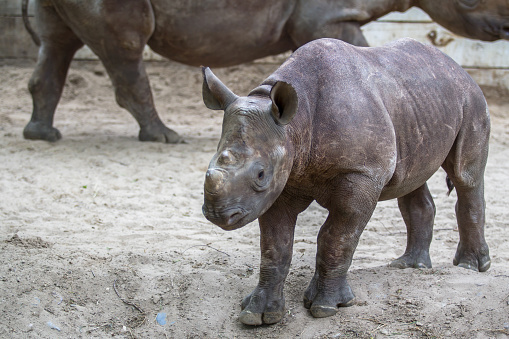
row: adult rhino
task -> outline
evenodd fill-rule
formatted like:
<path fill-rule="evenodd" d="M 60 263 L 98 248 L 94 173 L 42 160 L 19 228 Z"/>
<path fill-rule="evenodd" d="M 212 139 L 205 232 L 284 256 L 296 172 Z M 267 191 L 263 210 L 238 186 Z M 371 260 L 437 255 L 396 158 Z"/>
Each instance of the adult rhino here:
<path fill-rule="evenodd" d="M 490 119 L 483 93 L 466 71 L 435 47 L 406 38 L 377 48 L 356 47 L 334 39 L 317 39 L 297 49 L 288 60 L 246 97 L 239 97 L 226 87 L 208 68 L 204 69 L 203 98 L 208 109 L 225 110 L 221 139 L 207 171 L 204 186 L 203 212 L 207 219 L 226 230 L 237 229 L 258 218 L 260 228 L 261 260 L 258 286 L 242 302 L 241 322 L 252 325 L 278 322 L 283 318 L 285 305 L 283 287 L 291 263 L 295 226 L 298 215 L 315 200 L 330 212 L 318 234 L 315 273 L 304 295 L 305 305 L 316 318 L 334 315 L 340 306 L 350 306 L 355 298 L 347 280 L 347 272 L 360 237 L 379 200 L 396 199 L 407 228 L 407 247 L 405 253 L 390 264 L 395 267 L 431 268 L 429 249 L 433 234 L 435 206 L 426 182 L 441 166 L 457 190 L 456 214 L 459 232 L 459 242 L 453 263 L 458 266 L 484 272 L 490 267 L 489 249 L 484 237 L 485 208 L 484 193 L 484 171 L 488 154 Z"/>
<path fill-rule="evenodd" d="M 238 64 L 295 49 L 314 39 L 328 37 L 340 39 L 355 45 L 367 46 L 359 27 L 392 11 L 405 11 L 413 6 L 420 7 L 439 23 L 454 32 L 471 38 L 491 41 L 509 38 L 509 12 L 507 0 L 348 0 L 270 0 L 248 1 L 217 0 L 98 0 L 93 2 L 74 0 L 35 0 L 35 15 L 38 32 L 32 34 L 40 43 L 38 62 L 28 85 L 33 99 L 33 114 L 23 133 L 25 138 L 55 141 L 61 138 L 61 134 L 53 125 L 54 112 L 61 95 L 68 68 L 75 52 L 85 44 L 101 59 L 113 83 L 118 104 L 129 111 L 140 125 L 139 139 L 143 141 L 156 141 L 174 143 L 181 141 L 178 134 L 164 125 L 156 112 L 148 79 L 142 60 L 142 51 L 147 44 L 156 52 L 170 59 L 189 65 L 219 67 Z M 26 21 L 27 0 L 23 0 L 23 15 Z"/>

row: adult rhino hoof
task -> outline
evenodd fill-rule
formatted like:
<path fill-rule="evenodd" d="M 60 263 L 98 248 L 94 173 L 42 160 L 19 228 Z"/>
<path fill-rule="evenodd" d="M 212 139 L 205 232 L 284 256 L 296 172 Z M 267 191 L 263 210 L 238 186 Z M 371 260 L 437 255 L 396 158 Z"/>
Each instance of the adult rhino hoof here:
<path fill-rule="evenodd" d="M 416 255 L 406 254 L 392 261 L 389 265 L 389 267 L 396 268 L 400 269 L 411 268 L 423 269 L 432 268 L 431 260 L 428 253 L 424 253 L 426 254 Z"/>
<path fill-rule="evenodd" d="M 23 135 L 25 139 L 36 140 L 43 140 L 53 142 L 60 140 L 62 136 L 58 129 L 53 127 L 30 121 L 26 126 L 23 131 Z"/>
<path fill-rule="evenodd" d="M 140 129 L 139 136 L 139 140 L 142 141 L 158 142 L 174 144 L 185 143 L 185 141 L 179 135 L 179 134 L 163 125 L 155 127 L 149 127 Z"/>

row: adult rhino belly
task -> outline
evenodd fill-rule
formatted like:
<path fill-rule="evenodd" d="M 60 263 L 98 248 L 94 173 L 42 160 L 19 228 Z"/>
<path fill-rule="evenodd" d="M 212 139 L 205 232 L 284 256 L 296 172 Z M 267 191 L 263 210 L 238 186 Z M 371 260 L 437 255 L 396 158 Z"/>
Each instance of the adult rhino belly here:
<path fill-rule="evenodd" d="M 171 2 L 161 1 L 152 1 L 156 24 L 156 28 L 148 44 L 155 52 L 168 58 L 185 64 L 198 66 L 203 65 L 214 67 L 221 67 L 235 65 L 266 56 L 280 53 L 295 48 L 284 27 L 291 12 L 286 1 L 264 2 L 240 2 L 237 6 L 233 6 L 227 1 L 214 1 L 179 0 Z"/>

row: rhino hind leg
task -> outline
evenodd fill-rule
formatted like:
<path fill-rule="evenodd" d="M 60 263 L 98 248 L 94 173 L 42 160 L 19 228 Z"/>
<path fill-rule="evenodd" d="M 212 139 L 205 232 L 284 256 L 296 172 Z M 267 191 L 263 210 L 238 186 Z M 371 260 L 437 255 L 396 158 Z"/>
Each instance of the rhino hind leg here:
<path fill-rule="evenodd" d="M 432 268 L 429 250 L 432 239 L 433 226 L 436 209 L 432 198 L 426 183 L 416 190 L 402 197 L 398 198 L 398 205 L 407 229 L 407 246 L 404 254 L 400 257 L 391 262 L 389 266 L 397 268 Z"/>
<path fill-rule="evenodd" d="M 147 42 L 154 30 L 154 17 L 149 2 L 143 1 L 129 1 L 121 6 L 105 6 L 104 12 L 99 16 L 93 17 L 93 20 L 84 21 L 80 16 L 73 19 L 80 21 L 80 33 L 86 43 L 102 62 L 113 84 L 117 103 L 123 108 L 129 111 L 137 121 L 140 127 L 139 140 L 144 141 L 154 141 L 168 143 L 179 143 L 181 139 L 178 134 L 164 125 L 155 108 L 151 89 L 143 60 L 143 51 Z M 90 22 L 94 23 L 97 27 L 90 27 Z M 137 13 L 134 17 L 131 13 Z"/>
<path fill-rule="evenodd" d="M 52 7 L 46 6 L 40 6 L 38 2 L 35 8 L 41 34 L 41 43 L 37 63 L 28 85 L 33 101 L 33 109 L 31 119 L 24 129 L 23 134 L 26 139 L 31 139 L 44 140 L 53 142 L 61 139 L 61 133 L 53 125 L 54 114 L 58 103 L 60 99 L 69 67 L 75 52 L 84 45 L 79 38 L 62 22 Z"/>
<path fill-rule="evenodd" d="M 459 242 L 453 262 L 456 266 L 482 272 L 489 269 L 491 262 L 489 254 L 489 249 L 484 237 L 485 219 L 484 172 L 487 161 L 490 130 L 489 115 L 484 98 L 479 90 L 477 96 L 471 96 L 472 102 L 468 105 L 464 114 L 463 128 L 459 133 L 455 143 L 442 167 L 443 167 L 454 186 L 457 194 L 457 200 L 455 208 L 459 234 Z"/>
<path fill-rule="evenodd" d="M 165 126 L 156 111 L 149 82 L 142 59 L 142 55 L 140 51 L 139 57 L 134 59 L 128 59 L 124 53 L 120 53 L 103 58 L 100 57 L 112 81 L 115 90 L 115 94 L 117 102 L 121 107 L 129 111 L 137 121 L 140 127 L 139 138 L 140 141 L 151 141 L 167 143 L 177 143 L 182 142 L 181 137 L 174 131 Z"/>
<path fill-rule="evenodd" d="M 456 266 L 482 272 L 489 270 L 491 262 L 489 254 L 489 249 L 484 237 L 485 208 L 484 195 L 484 185 L 482 181 L 474 187 L 463 187 L 459 186 L 455 183 L 458 199 L 456 206 L 456 214 L 460 238 L 456 253 L 452 263 Z"/>

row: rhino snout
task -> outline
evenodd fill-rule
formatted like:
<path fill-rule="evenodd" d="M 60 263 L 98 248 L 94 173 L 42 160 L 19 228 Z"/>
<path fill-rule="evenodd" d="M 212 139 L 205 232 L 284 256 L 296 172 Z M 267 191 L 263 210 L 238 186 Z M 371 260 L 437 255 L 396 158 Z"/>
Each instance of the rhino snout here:
<path fill-rule="evenodd" d="M 241 227 L 245 224 L 240 221 L 247 215 L 247 212 L 241 208 L 231 208 L 218 211 L 212 208 L 205 203 L 202 208 L 202 211 L 205 217 L 210 221 L 225 230 L 233 230 Z"/>
<path fill-rule="evenodd" d="M 205 184 L 204 186 L 206 193 L 212 194 L 214 195 L 218 193 L 224 185 L 226 179 L 229 173 L 221 169 L 213 168 L 209 168 L 206 173 Z"/>

